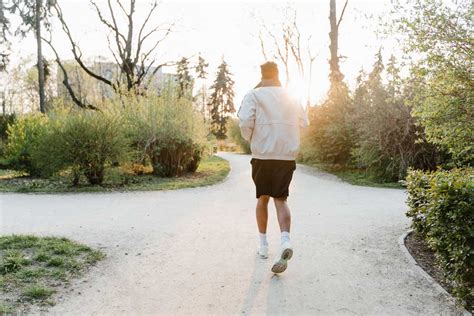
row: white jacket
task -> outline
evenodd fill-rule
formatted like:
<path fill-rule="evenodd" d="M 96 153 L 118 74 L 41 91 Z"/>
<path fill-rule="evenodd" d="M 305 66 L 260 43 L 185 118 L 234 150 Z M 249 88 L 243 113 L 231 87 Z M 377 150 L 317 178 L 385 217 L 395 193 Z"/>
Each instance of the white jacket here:
<path fill-rule="evenodd" d="M 305 112 L 300 103 L 290 96 L 285 88 L 274 86 L 255 88 L 245 95 L 240 108 L 238 114 L 242 136 L 250 143 L 251 147 L 252 157 L 257 159 L 294 160 L 298 154 L 300 143 L 300 128 L 304 128 L 308 126 L 308 120 Z"/>

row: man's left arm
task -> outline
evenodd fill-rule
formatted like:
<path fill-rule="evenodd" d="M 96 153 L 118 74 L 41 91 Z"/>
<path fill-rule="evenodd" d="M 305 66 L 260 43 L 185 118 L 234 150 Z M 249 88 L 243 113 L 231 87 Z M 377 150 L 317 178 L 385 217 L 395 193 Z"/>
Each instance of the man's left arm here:
<path fill-rule="evenodd" d="M 241 130 L 241 134 L 246 141 L 250 143 L 252 136 L 255 124 L 256 110 L 256 101 L 252 91 L 249 91 L 243 99 L 241 106 L 237 115 L 240 121 L 239 125 Z"/>

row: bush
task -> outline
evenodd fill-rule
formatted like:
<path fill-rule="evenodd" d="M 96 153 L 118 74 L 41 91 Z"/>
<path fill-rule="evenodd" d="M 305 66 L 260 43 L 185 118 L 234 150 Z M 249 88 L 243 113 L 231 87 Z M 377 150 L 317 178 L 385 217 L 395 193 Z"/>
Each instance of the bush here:
<path fill-rule="evenodd" d="M 43 130 L 40 136 L 31 152 L 31 159 L 38 170 L 38 174 L 46 178 L 66 168 L 71 168 L 73 175 L 73 184 L 77 185 L 81 175 L 85 176 L 90 184 L 101 184 L 104 177 L 104 171 L 107 164 L 112 164 L 125 158 L 129 151 L 129 145 L 123 131 L 122 121 L 119 114 L 108 111 L 101 112 L 77 109 L 72 111 L 61 109 L 50 112 L 47 128 Z"/>
<path fill-rule="evenodd" d="M 229 119 L 228 123 L 227 124 L 227 129 L 230 142 L 231 141 L 238 145 L 240 150 L 246 154 L 250 154 L 251 152 L 250 148 L 250 144 L 242 137 L 238 119 Z"/>
<path fill-rule="evenodd" d="M 5 115 L 0 115 L 0 139 L 4 141 L 6 140 L 8 136 L 7 132 L 8 128 L 8 126 L 13 124 L 15 122 L 16 118 L 15 114 L 7 114 Z"/>
<path fill-rule="evenodd" d="M 419 171 L 411 171 L 407 177 L 408 199 L 409 210 L 407 216 L 413 218 L 413 228 L 425 238 L 429 246 L 436 254 L 438 260 L 445 272 L 446 278 L 452 285 L 454 294 L 461 300 L 472 306 L 474 294 L 474 168 L 454 169 L 450 171 L 440 171 L 424 173 Z"/>
<path fill-rule="evenodd" d="M 329 164 L 345 164 L 349 162 L 351 150 L 354 141 L 350 123 L 349 124 L 350 106 L 351 101 L 347 90 L 343 90 L 336 93 L 330 94 L 329 98 L 322 105 L 310 108 L 308 116 L 310 125 L 303 137 L 303 147 L 308 147 L 312 150 L 302 150 L 306 155 L 301 157 L 305 161 L 316 161 Z"/>
<path fill-rule="evenodd" d="M 129 105 L 126 111 L 128 133 L 136 149 L 136 161 L 144 161 L 146 157 L 151 163 L 155 175 L 167 177 L 179 176 L 187 172 L 195 172 L 207 147 L 206 137 L 207 131 L 202 116 L 194 111 L 191 101 L 185 98 L 179 98 L 171 92 L 167 92 L 160 96 L 134 97 L 129 97 Z"/>
<path fill-rule="evenodd" d="M 35 151 L 38 146 L 39 141 L 47 128 L 48 118 L 41 114 L 30 114 L 18 118 L 14 124 L 9 125 L 7 130 L 8 140 L 5 149 L 5 157 L 7 166 L 13 169 L 26 172 L 33 176 L 41 174 L 40 168 L 32 158 L 32 152 Z"/>

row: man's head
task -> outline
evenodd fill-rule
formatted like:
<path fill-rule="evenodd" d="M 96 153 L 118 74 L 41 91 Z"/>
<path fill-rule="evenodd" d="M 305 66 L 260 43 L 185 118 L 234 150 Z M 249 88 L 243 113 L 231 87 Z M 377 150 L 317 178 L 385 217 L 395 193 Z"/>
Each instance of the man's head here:
<path fill-rule="evenodd" d="M 261 74 L 262 80 L 272 79 L 276 79 L 278 80 L 279 75 L 278 68 L 277 64 L 273 62 L 266 62 L 260 66 L 261 70 Z"/>

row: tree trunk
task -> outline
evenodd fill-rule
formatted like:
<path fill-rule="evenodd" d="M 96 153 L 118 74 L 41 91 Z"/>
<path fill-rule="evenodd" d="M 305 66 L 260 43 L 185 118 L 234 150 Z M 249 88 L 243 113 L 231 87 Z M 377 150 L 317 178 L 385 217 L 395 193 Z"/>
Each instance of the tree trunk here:
<path fill-rule="evenodd" d="M 338 46 L 338 34 L 339 22 L 337 21 L 336 10 L 336 0 L 330 0 L 330 13 L 329 17 L 330 23 L 330 31 L 329 35 L 330 39 L 330 46 L 329 44 L 330 51 L 330 62 L 329 60 L 330 68 L 330 76 L 331 88 L 335 88 L 338 84 L 342 82 L 343 76 L 341 72 L 339 67 Z M 342 20 L 342 13 L 340 18 Z"/>
<path fill-rule="evenodd" d="M 40 111 L 45 114 L 45 82 L 44 67 L 42 51 L 41 32 L 41 16 L 42 0 L 36 0 L 35 21 L 36 25 L 36 29 L 37 51 L 37 61 L 38 75 L 39 91 Z"/>

